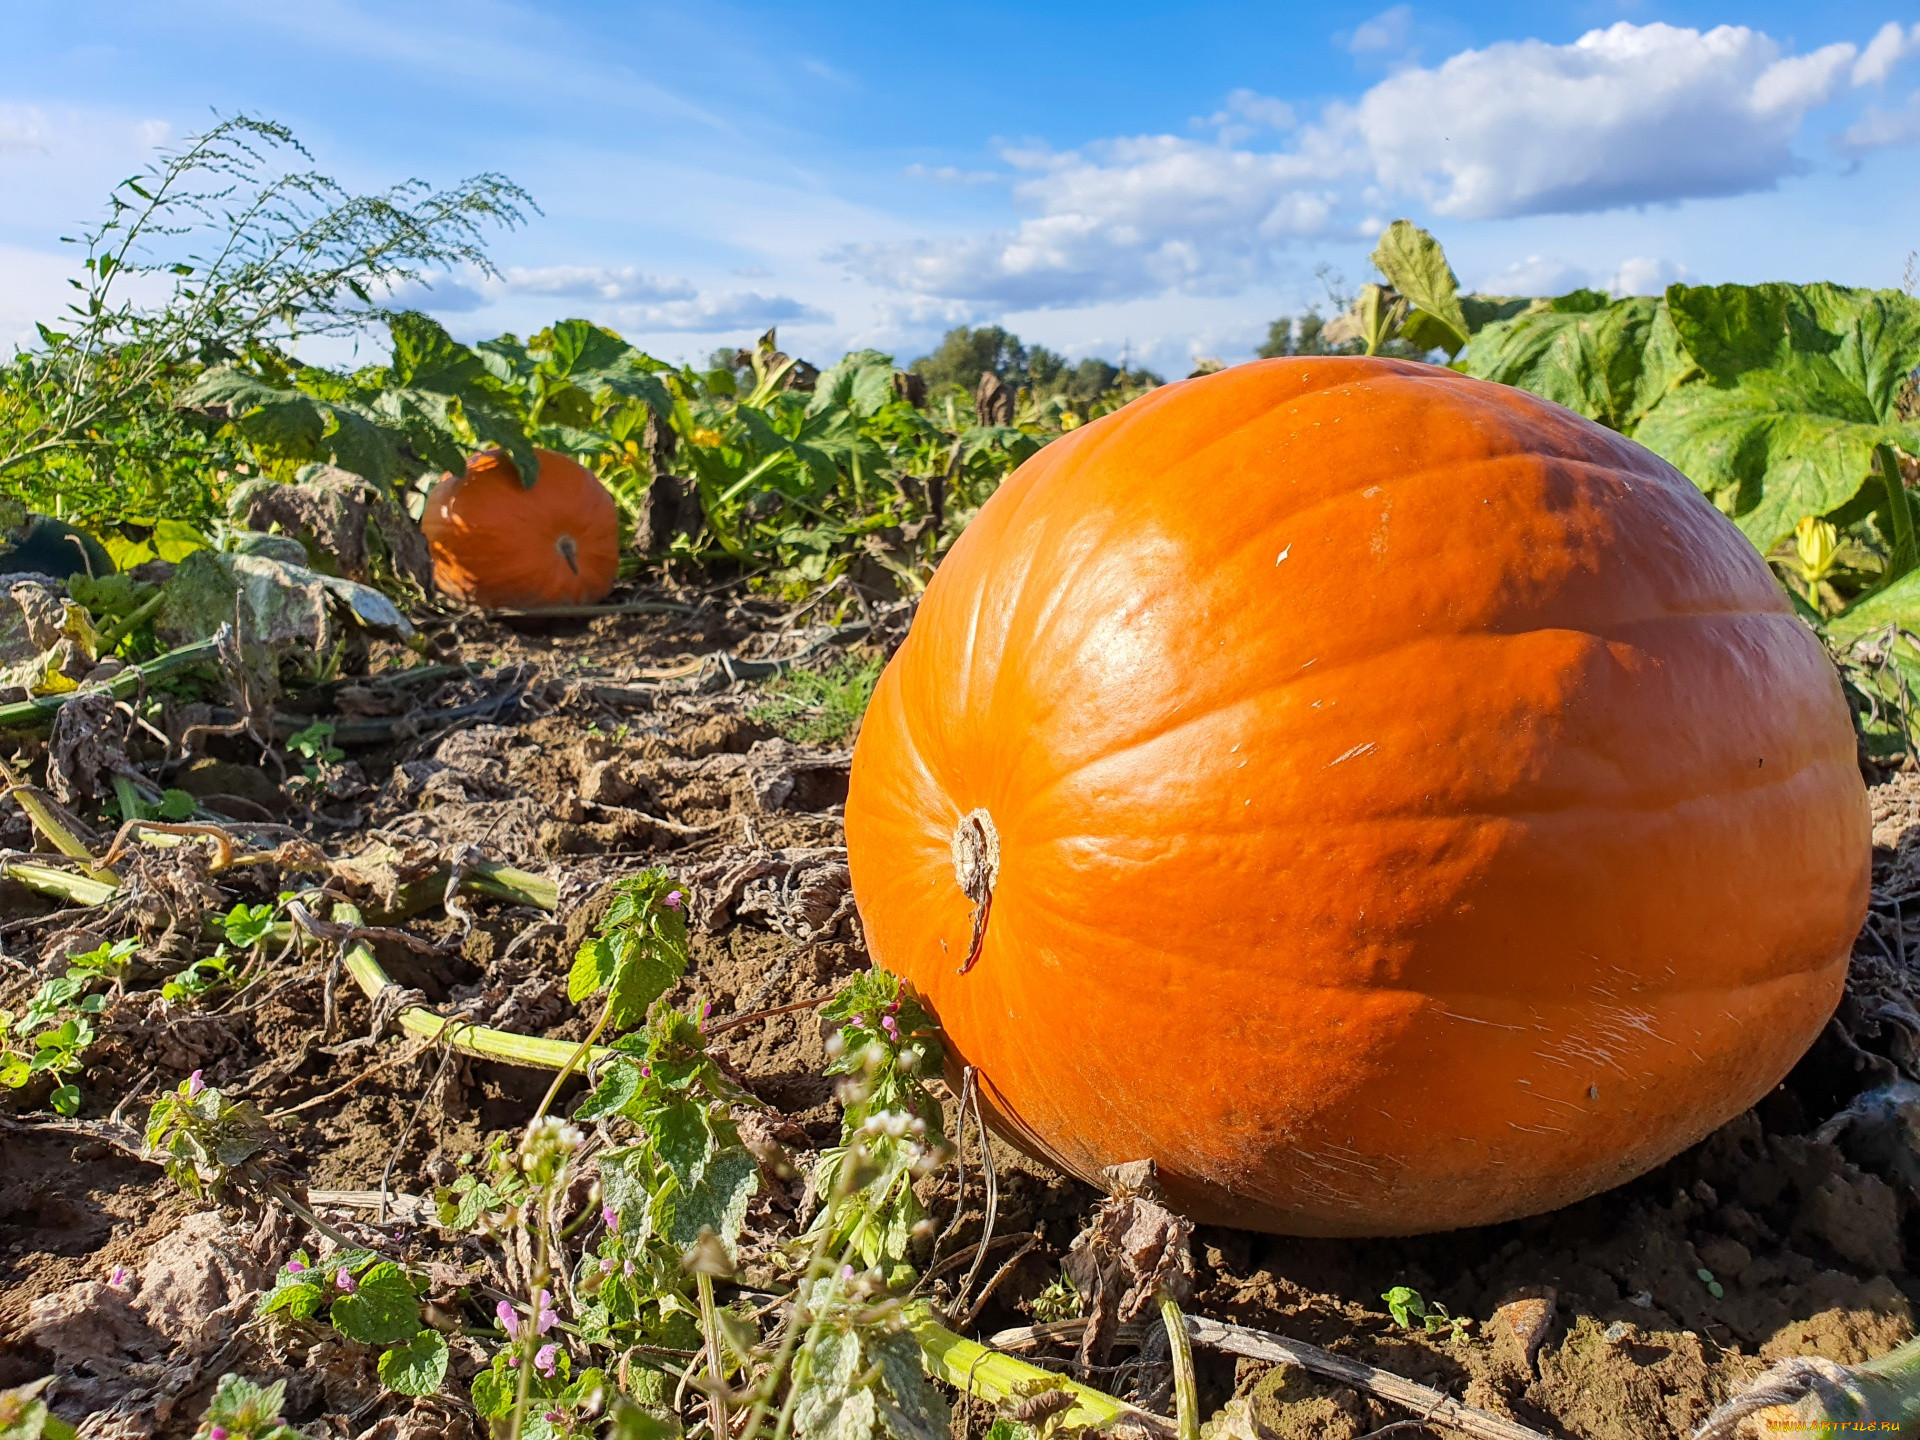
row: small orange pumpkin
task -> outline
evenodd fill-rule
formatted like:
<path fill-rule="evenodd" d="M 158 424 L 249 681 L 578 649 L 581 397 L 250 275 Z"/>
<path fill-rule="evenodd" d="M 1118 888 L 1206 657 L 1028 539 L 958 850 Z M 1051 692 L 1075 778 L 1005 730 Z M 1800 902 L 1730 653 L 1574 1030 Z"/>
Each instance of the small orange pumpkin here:
<path fill-rule="evenodd" d="M 1196 1219 L 1296 1234 L 1414 1234 L 1540 1213 L 1640 1175 L 1752 1104 L 1782 1078 L 1833 1013 L 1868 897 L 1871 826 L 1847 710 L 1833 670 L 1748 542 L 1670 465 L 1628 440 L 1532 395 L 1419 363 L 1345 357 L 1271 360 L 1168 386 L 1049 445 L 1000 487 L 943 562 L 867 710 L 854 756 L 846 825 L 854 891 L 873 958 L 923 993 L 1005 1134 L 1085 1180 L 1116 1163 L 1152 1157 L 1172 1197 Z"/>
<path fill-rule="evenodd" d="M 597 602 L 610 592 L 618 571 L 619 547 L 617 510 L 611 495 L 592 473 L 568 456 L 540 448 L 538 477 L 531 487 L 522 487 L 517 469 L 502 451 L 486 451 L 470 457 L 463 476 L 445 478 L 430 492 L 421 524 L 432 555 L 435 585 L 447 595 L 489 608 L 534 608 Z"/>

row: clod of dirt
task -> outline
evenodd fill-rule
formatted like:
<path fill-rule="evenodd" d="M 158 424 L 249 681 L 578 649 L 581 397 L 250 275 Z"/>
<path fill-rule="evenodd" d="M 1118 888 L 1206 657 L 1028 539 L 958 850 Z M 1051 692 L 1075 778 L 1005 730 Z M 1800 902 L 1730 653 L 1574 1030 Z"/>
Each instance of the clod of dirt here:
<path fill-rule="evenodd" d="M 1324 1381 L 1295 1366 L 1285 1365 L 1266 1370 L 1245 1394 L 1234 1397 L 1202 1431 L 1203 1440 L 1353 1440 L 1370 1427 L 1367 1403 L 1348 1387 Z"/>
<path fill-rule="evenodd" d="M 753 798 L 761 810 L 770 812 L 785 809 L 814 812 L 845 805 L 850 774 L 851 752 L 820 753 L 806 750 L 780 738 L 757 742 L 747 754 L 746 774 Z"/>
<path fill-rule="evenodd" d="M 1537 1356 L 1554 1324 L 1556 1292 L 1550 1287 L 1532 1287 L 1532 1293 L 1518 1293 L 1496 1306 L 1491 1327 L 1497 1346 L 1510 1341 L 1516 1351 L 1522 1369 L 1529 1375 L 1537 1374 Z"/>
<path fill-rule="evenodd" d="M 1563 1345 L 1540 1356 L 1540 1381 L 1527 1391 L 1527 1399 L 1551 1413 L 1576 1440 L 1642 1440 L 1651 1435 L 1688 1435 L 1723 1396 L 1711 1383 L 1710 1362 L 1700 1336 L 1689 1332 L 1644 1331 L 1628 1322 L 1602 1323 L 1585 1315 L 1578 1320 Z"/>
<path fill-rule="evenodd" d="M 48 788 L 63 805 L 102 798 L 110 794 L 113 775 L 138 775 L 125 752 L 133 717 L 107 691 L 84 692 L 67 701 L 56 714 L 48 743 Z"/>
<path fill-rule="evenodd" d="M 199 1377 L 203 1361 L 224 1345 L 293 1242 L 292 1228 L 277 1210 L 258 1222 L 233 1223 L 217 1211 L 192 1213 L 154 1243 L 137 1275 L 124 1289 L 89 1280 L 40 1297 L 29 1310 L 28 1331 L 35 1345 L 49 1355 L 60 1379 L 55 1408 L 96 1417 L 88 1433 L 111 1433 L 132 1440 L 165 1425 L 178 1401 Z"/>

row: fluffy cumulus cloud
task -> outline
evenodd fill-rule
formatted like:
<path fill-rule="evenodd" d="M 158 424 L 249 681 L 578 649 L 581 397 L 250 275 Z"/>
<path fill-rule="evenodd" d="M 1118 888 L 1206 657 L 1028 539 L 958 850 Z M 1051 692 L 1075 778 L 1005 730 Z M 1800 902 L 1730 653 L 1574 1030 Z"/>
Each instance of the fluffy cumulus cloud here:
<path fill-rule="evenodd" d="M 1278 247 L 1289 239 L 1323 233 L 1332 215 L 1333 197 L 1312 183 L 1327 169 L 1324 159 L 1306 149 L 1295 153 L 1264 152 L 1165 135 L 1115 140 L 1077 151 L 1009 150 L 1004 157 L 1024 177 L 1014 186 L 1015 199 L 1036 213 L 1012 230 L 980 237 L 857 246 L 841 254 L 864 277 L 904 291 L 1015 308 L 1061 305 L 1171 291 L 1218 293 L 1266 276 Z"/>
<path fill-rule="evenodd" d="M 1299 240 L 1367 233 L 1412 201 L 1445 218 L 1486 219 L 1590 212 L 1760 191 L 1808 167 L 1795 148 L 1810 115 L 1856 87 L 1883 85 L 1920 46 L 1920 26 L 1887 25 L 1863 45 L 1839 42 L 1799 55 L 1752 27 L 1704 29 L 1620 22 L 1563 45 L 1527 39 L 1463 51 L 1436 65 L 1405 64 L 1351 103 L 1335 103 L 1304 125 L 1287 102 L 1242 89 L 1194 126 L 1217 132 L 1212 140 L 1159 134 L 1113 139 L 1070 150 L 1008 149 L 1019 224 L 997 233 L 850 247 L 839 255 L 858 275 L 893 291 L 991 309 L 1058 307 L 1157 295 L 1232 293 L 1280 273 L 1288 247 Z M 1836 144 L 1852 152 L 1920 138 L 1919 99 L 1903 110 L 1870 110 Z M 1396 5 L 1342 39 L 1357 54 L 1383 55 L 1407 44 L 1411 11 Z M 1658 278 L 1637 260 L 1614 276 L 1592 275 L 1588 283 L 1631 291 Z M 1550 290 L 1555 284 L 1538 261 L 1539 283 L 1511 287 Z"/>
<path fill-rule="evenodd" d="M 1696 197 L 1738 194 L 1769 186 L 1801 166 L 1791 147 L 1804 119 L 1848 84 L 1859 53 L 1854 44 L 1831 44 L 1804 56 L 1788 56 L 1772 38 L 1746 27 L 1724 26 L 1704 32 L 1657 23 L 1639 27 L 1623 22 L 1561 46 L 1523 40 L 1462 52 L 1436 67 L 1410 69 L 1379 83 L 1362 98 L 1350 119 L 1380 182 L 1398 193 L 1418 196 L 1440 215 L 1476 218 L 1587 211 Z"/>

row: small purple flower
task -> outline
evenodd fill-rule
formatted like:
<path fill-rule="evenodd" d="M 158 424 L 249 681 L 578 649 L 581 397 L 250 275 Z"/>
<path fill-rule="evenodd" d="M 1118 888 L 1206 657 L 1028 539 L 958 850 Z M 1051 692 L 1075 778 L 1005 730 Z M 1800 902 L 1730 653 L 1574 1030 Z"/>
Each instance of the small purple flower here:
<path fill-rule="evenodd" d="M 625 1277 L 631 1279 L 634 1274 L 634 1267 L 631 1260 L 628 1260 L 623 1263 L 623 1273 Z"/>
<path fill-rule="evenodd" d="M 516 1339 L 518 1335 L 519 1318 L 510 1301 L 502 1300 L 496 1304 L 496 1317 L 510 1339 Z"/>
<path fill-rule="evenodd" d="M 212 1425 L 208 1432 L 209 1440 L 228 1440 L 229 1433 L 226 1428 L 218 1425 Z"/>
<path fill-rule="evenodd" d="M 551 1424 L 557 1425 L 563 1422 L 564 1418 L 561 1412 L 554 1410 L 550 1410 L 545 1413 L 544 1418 Z"/>
<path fill-rule="evenodd" d="M 558 1347 L 556 1343 L 549 1342 L 538 1349 L 534 1359 L 535 1368 L 544 1376 L 550 1379 L 555 1376 L 557 1365 Z"/>
<path fill-rule="evenodd" d="M 112 1288 L 119 1289 L 125 1289 L 129 1281 L 129 1274 L 123 1265 L 115 1265 L 106 1283 Z"/>
<path fill-rule="evenodd" d="M 619 1233 L 619 1215 L 616 1209 L 609 1204 L 603 1205 L 602 1212 L 603 1222 L 610 1233 Z"/>
<path fill-rule="evenodd" d="M 850 1264 L 842 1266 L 841 1277 L 842 1281 L 851 1281 L 854 1277 L 856 1273 Z"/>
<path fill-rule="evenodd" d="M 205 1088 L 202 1070 L 195 1069 L 184 1084 L 183 1088 L 184 1094 L 190 1099 L 196 1098 Z"/>
<path fill-rule="evenodd" d="M 650 1078 L 652 1073 L 650 1065 L 644 1064 L 640 1067 L 640 1072 L 643 1078 Z"/>
<path fill-rule="evenodd" d="M 344 1293 L 350 1295 L 356 1293 L 358 1286 L 350 1271 L 345 1267 L 340 1267 L 335 1274 L 335 1283 L 338 1289 Z"/>
<path fill-rule="evenodd" d="M 298 1260 L 289 1260 L 285 1266 L 285 1271 L 290 1274 L 299 1274 L 305 1272 L 308 1268 L 306 1264 Z"/>
<path fill-rule="evenodd" d="M 890 1038 L 897 1042 L 900 1037 L 897 1023 L 892 1014 L 883 1015 L 880 1023 L 882 1028 Z"/>
<path fill-rule="evenodd" d="M 552 1307 L 550 1293 L 544 1288 L 539 1291 L 536 1299 L 537 1323 L 536 1333 L 544 1334 L 551 1330 L 558 1320 L 558 1312 Z"/>
<path fill-rule="evenodd" d="M 615 1266 L 615 1259 L 609 1256 L 600 1258 L 599 1267 L 602 1274 L 611 1274 Z"/>
<path fill-rule="evenodd" d="M 683 892 L 676 889 L 667 893 L 662 902 L 663 906 L 668 909 L 679 910 L 683 902 Z"/>

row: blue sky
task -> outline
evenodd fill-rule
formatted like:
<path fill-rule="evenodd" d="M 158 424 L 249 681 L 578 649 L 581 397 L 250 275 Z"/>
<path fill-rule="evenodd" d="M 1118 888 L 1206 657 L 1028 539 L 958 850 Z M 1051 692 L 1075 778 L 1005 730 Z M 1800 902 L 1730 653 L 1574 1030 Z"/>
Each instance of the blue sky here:
<path fill-rule="evenodd" d="M 108 185 L 218 112 L 254 111 L 291 124 L 325 168 L 366 189 L 416 174 L 440 184 L 481 169 L 501 170 L 531 190 L 545 214 L 494 245 L 503 277 L 445 276 L 421 302 L 468 339 L 584 313 L 669 358 L 698 356 L 778 322 L 784 344 L 823 362 L 852 344 L 918 354 L 950 323 L 996 321 L 1072 354 L 1128 352 L 1170 374 L 1202 355 L 1244 358 L 1274 316 L 1326 298 L 1321 266 L 1351 286 L 1367 278 L 1372 234 L 1400 214 L 1433 228 L 1468 286 L 1543 294 L 1584 283 L 1643 293 L 1672 280 L 1818 279 L 1896 287 L 1920 238 L 1920 27 L 1912 6 L 1887 3 L 1332 5 L 712 5 L 325 0 L 0 0 L 0 343 L 57 309 L 72 260 L 57 240 L 95 217 Z"/>

